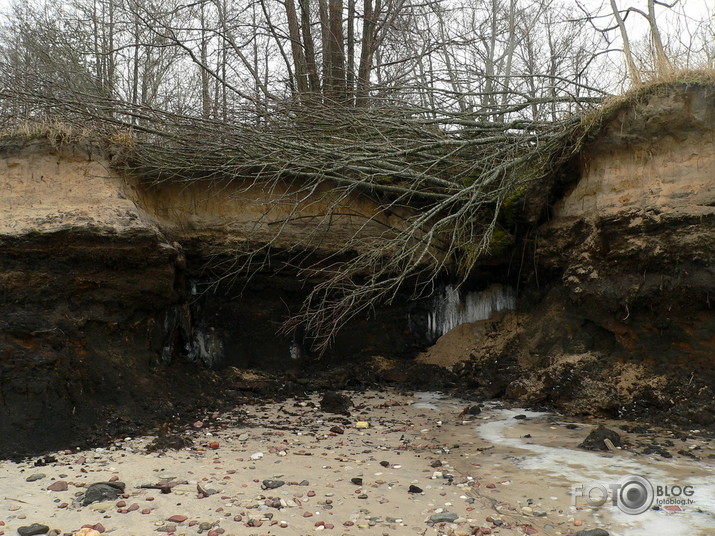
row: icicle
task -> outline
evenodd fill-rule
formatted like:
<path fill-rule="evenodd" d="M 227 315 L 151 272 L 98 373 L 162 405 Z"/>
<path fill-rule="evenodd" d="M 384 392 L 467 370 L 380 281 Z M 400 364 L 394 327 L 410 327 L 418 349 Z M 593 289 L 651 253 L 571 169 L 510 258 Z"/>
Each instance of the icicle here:
<path fill-rule="evenodd" d="M 428 316 L 428 336 L 434 340 L 461 324 L 488 319 L 493 313 L 514 308 L 516 304 L 516 298 L 513 289 L 499 285 L 495 285 L 482 292 L 468 292 L 463 296 L 451 285 L 447 285 L 442 293 L 435 298 L 434 309 Z"/>

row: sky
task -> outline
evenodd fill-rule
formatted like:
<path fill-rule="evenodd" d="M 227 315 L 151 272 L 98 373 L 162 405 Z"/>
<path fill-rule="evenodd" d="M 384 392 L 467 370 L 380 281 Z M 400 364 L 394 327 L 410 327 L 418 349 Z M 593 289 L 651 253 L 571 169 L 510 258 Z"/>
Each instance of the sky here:
<path fill-rule="evenodd" d="M 666 0 L 670 3 L 677 2 L 675 9 L 683 13 L 693 21 L 701 20 L 708 16 L 715 17 L 715 0 Z M 566 5 L 578 2 L 592 12 L 600 11 L 602 14 L 610 11 L 609 0 L 555 0 Z M 657 6 L 656 11 L 659 24 L 666 29 L 670 24 L 671 14 L 668 9 Z M 646 11 L 647 0 L 617 0 L 617 4 L 623 9 L 630 6 L 636 7 Z M 626 23 L 636 31 L 645 33 L 648 29 L 642 17 L 632 17 Z M 18 0 L 0 0 L 0 13 L 6 11 L 13 2 Z M 19 0 L 23 4 L 24 0 Z"/>

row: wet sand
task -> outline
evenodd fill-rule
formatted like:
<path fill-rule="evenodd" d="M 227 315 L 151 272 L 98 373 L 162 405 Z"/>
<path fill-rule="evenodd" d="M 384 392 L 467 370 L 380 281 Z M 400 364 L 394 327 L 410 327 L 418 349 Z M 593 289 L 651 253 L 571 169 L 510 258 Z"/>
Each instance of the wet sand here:
<path fill-rule="evenodd" d="M 402 394 L 387 390 L 346 394 L 355 405 L 346 416 L 320 411 L 318 395 L 262 405 L 236 407 L 234 411 L 213 415 L 187 429 L 169 433 L 169 438 L 191 437 L 194 446 L 163 452 L 146 453 L 154 437 L 120 438 L 109 448 L 51 453 L 58 461 L 37 467 L 34 459 L 19 463 L 0 461 L 0 534 L 16 535 L 18 528 L 36 523 L 73 535 L 86 525 L 116 535 L 183 534 L 231 535 L 306 534 L 432 534 L 568 535 L 601 526 L 612 535 L 651 536 L 687 533 L 693 536 L 715 534 L 715 476 L 712 444 L 695 433 L 672 448 L 674 459 L 637 453 L 635 448 L 597 454 L 576 448 L 597 423 L 488 405 L 476 416 L 461 414 L 471 403 L 430 393 Z M 641 474 L 660 484 L 692 483 L 694 505 L 630 516 L 608 503 L 596 509 L 572 500 L 572 485 L 628 475 Z M 82 507 L 78 501 L 91 483 L 114 480 L 127 484 L 123 497 Z M 679 448 L 694 453 L 700 460 L 677 454 Z M 623 433 L 624 439 L 636 445 L 639 436 Z M 668 438 L 667 431 L 659 430 L 647 437 Z M 601 422 L 619 431 L 622 422 Z"/>

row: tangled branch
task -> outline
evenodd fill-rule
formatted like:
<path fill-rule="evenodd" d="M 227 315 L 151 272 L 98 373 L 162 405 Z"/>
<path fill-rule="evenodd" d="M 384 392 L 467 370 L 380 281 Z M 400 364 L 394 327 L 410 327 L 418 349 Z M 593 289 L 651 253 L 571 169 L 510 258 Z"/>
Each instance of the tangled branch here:
<path fill-rule="evenodd" d="M 291 259 L 300 276 L 315 282 L 300 312 L 283 327 L 288 331 L 301 324 L 313 338 L 314 348 L 323 352 L 342 325 L 380 303 L 390 303 L 400 291 L 409 288 L 417 298 L 430 294 L 438 274 L 448 273 L 457 280 L 464 280 L 482 259 L 508 243 L 510 230 L 503 225 L 503 211 L 524 196 L 529 186 L 551 172 L 570 152 L 579 117 L 570 116 L 559 122 L 536 121 L 517 115 L 529 101 L 509 102 L 497 113 L 462 115 L 395 106 L 359 108 L 281 104 L 269 115 L 226 121 L 187 116 L 78 93 L 24 93 L 8 90 L 0 94 L 5 109 L 21 101 L 26 116 L 58 118 L 66 123 L 87 126 L 111 139 L 119 131 L 131 131 L 133 141 L 115 165 L 153 183 L 204 181 L 235 186 L 232 196 L 257 188 L 273 193 L 271 205 L 282 207 L 284 216 L 277 221 L 269 208 L 260 224 L 263 234 L 224 258 L 223 277 L 246 277 L 264 268 L 275 250 L 281 248 L 292 253 Z M 306 254 L 320 249 L 320 240 L 338 217 L 361 218 L 338 250 L 314 258 Z M 288 227 L 306 217 L 306 208 L 318 203 L 329 207 L 319 215 L 310 214 L 310 230 L 301 240 L 288 246 L 280 240 Z M 367 214 L 350 209 L 355 198 L 369 199 L 376 209 Z"/>

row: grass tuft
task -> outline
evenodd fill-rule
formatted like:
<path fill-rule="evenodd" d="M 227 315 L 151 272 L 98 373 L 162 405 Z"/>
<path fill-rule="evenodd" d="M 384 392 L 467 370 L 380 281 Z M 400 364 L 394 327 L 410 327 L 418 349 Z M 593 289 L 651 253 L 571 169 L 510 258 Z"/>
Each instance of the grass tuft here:
<path fill-rule="evenodd" d="M 699 86 L 710 86 L 715 88 L 715 69 L 703 69 L 701 70 L 674 70 L 642 83 L 635 86 L 622 95 L 609 97 L 605 99 L 602 105 L 584 115 L 581 120 L 581 140 L 595 136 L 605 124 L 623 109 L 634 106 L 645 101 L 650 97 L 656 95 L 666 95 L 672 93 L 675 88 L 687 89 Z"/>

